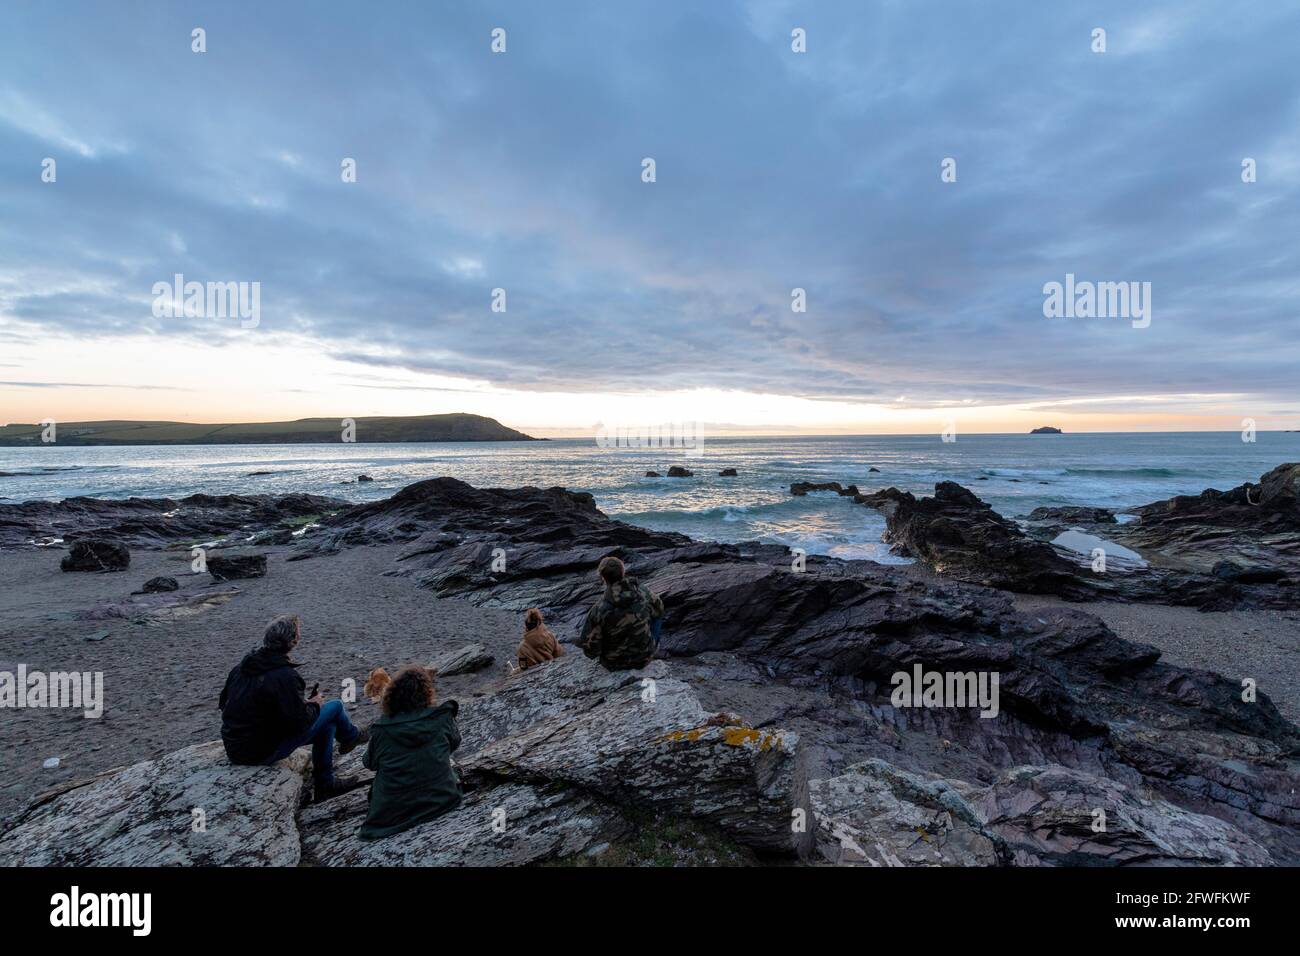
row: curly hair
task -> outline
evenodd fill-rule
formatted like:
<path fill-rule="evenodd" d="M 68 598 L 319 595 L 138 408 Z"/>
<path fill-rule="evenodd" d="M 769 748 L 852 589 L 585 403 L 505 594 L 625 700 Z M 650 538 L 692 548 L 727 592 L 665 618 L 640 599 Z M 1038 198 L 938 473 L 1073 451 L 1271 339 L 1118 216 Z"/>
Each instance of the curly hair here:
<path fill-rule="evenodd" d="M 385 689 L 382 698 L 382 710 L 386 716 L 394 716 L 432 706 L 435 700 L 435 692 L 432 672 L 428 668 L 416 665 L 412 665 L 402 669 L 391 681 Z"/>

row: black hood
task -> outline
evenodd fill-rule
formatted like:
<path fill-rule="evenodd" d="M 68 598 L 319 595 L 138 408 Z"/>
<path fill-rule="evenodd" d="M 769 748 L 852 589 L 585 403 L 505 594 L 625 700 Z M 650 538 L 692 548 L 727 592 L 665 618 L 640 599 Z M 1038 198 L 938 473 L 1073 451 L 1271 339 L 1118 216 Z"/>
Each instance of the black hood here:
<path fill-rule="evenodd" d="M 247 654 L 240 663 L 240 671 L 247 676 L 256 676 L 274 670 L 286 667 L 295 668 L 299 665 L 290 660 L 286 653 L 262 647 L 254 650 Z"/>

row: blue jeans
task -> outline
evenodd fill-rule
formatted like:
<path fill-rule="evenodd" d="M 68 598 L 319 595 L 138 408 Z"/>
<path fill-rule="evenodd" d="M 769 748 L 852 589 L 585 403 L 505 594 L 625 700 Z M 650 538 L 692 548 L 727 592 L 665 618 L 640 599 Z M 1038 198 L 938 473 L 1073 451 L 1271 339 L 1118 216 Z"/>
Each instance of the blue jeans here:
<path fill-rule="evenodd" d="M 317 781 L 333 782 L 333 747 L 336 734 L 342 742 L 349 742 L 356 739 L 360 732 L 351 722 L 341 701 L 330 700 L 321 705 L 318 718 L 302 735 L 286 739 L 264 763 L 269 765 L 283 759 L 295 750 L 308 743 L 312 743 L 313 775 Z"/>
<path fill-rule="evenodd" d="M 657 651 L 661 638 L 661 634 L 664 617 L 654 618 L 650 623 L 650 632 L 654 642 L 654 646 Z"/>

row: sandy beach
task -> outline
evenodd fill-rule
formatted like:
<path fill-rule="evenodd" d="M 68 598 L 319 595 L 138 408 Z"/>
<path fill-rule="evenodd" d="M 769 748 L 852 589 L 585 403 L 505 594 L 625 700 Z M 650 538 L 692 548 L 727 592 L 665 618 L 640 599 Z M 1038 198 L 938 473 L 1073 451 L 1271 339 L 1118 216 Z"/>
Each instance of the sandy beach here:
<path fill-rule="evenodd" d="M 440 600 L 407 579 L 382 576 L 392 565 L 393 547 L 355 548 L 334 556 L 288 563 L 285 551 L 268 550 L 270 570 L 265 578 L 237 581 L 238 592 L 223 603 L 179 620 L 135 624 L 123 619 L 95 620 L 96 609 L 126 600 L 152 575 L 176 576 L 184 593 L 223 593 L 235 590 L 235 584 L 214 584 L 208 574 L 190 574 L 188 552 L 135 550 L 129 571 L 109 574 L 66 574 L 59 571 L 60 548 L 0 554 L 0 671 L 25 663 L 31 670 L 103 671 L 105 704 L 102 718 L 88 719 L 78 712 L 54 709 L 5 711 L 0 747 L 0 819 L 10 815 L 38 792 L 220 736 L 217 696 L 229 671 L 260 639 L 267 620 L 280 613 L 296 613 L 303 619 L 304 642 L 296 654 L 308 685 L 319 681 L 326 696 L 339 697 L 345 678 L 356 681 L 358 702 L 348 706 L 354 720 L 367 725 L 379 711 L 359 691 L 371 667 L 430 661 L 437 654 L 469 642 L 483 643 L 497 656 L 494 665 L 476 673 L 445 678 L 439 685 L 444 697 L 466 696 L 504 676 L 505 661 L 512 660 L 522 626 L 513 613 L 477 608 L 462 600 Z M 56 769 L 42 767 L 50 756 L 61 760 Z"/>

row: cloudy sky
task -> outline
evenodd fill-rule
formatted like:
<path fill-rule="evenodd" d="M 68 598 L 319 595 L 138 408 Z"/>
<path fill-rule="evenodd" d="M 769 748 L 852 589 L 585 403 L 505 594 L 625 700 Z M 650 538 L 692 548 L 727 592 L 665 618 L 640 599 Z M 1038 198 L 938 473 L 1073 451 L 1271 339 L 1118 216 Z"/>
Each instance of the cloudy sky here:
<path fill-rule="evenodd" d="M 222 421 L 474 411 L 539 434 L 589 433 L 594 424 L 703 420 L 717 430 L 927 432 L 954 420 L 969 431 L 999 431 L 1049 423 L 1079 430 L 1218 429 L 1300 427 L 1300 71 L 1295 66 L 1300 7 L 1293 3 L 1103 2 L 655 2 L 39 3 L 16 0 L 0 7 L 0 421 L 136 418 Z M 1152 319 L 1044 317 L 1044 283 L 1077 280 L 1150 282 Z M 154 285 L 180 273 L 187 281 L 260 283 L 260 319 L 154 316 Z M 793 29 L 806 30 L 806 53 L 791 50 Z M 792 311 L 792 289 L 806 290 L 806 312 Z M 946 157 L 956 159 L 956 182 L 940 178 Z M 505 53 L 492 52 L 493 29 L 505 29 Z M 205 30 L 206 53 L 193 52 L 193 29 Z M 343 160 L 356 160 L 356 182 L 343 182 Z M 493 289 L 505 289 L 506 311 L 492 311 Z M 1092 52 L 1096 27 L 1105 29 L 1106 52 Z M 643 182 L 644 158 L 655 160 L 655 182 Z M 1244 159 L 1254 159 L 1256 182 L 1243 182 Z"/>

